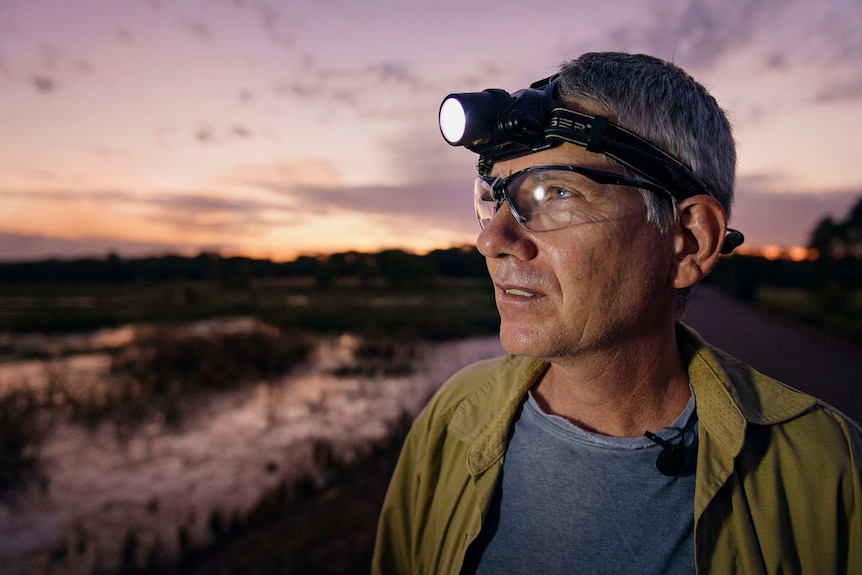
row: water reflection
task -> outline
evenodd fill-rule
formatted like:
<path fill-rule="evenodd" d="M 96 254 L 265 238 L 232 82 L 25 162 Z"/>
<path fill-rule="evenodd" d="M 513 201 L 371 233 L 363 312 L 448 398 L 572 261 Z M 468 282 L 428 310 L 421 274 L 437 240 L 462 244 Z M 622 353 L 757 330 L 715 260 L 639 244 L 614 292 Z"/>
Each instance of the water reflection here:
<path fill-rule="evenodd" d="M 386 440 L 405 413 L 411 417 L 444 379 L 470 361 L 502 353 L 496 337 L 419 345 L 411 359 L 413 370 L 409 374 L 382 377 L 336 376 L 335 371 L 354 360 L 362 341 L 350 336 L 321 339 L 309 363 L 276 380 L 259 382 L 230 391 L 201 393 L 177 429 L 155 420 L 139 425 L 126 439 L 119 439 L 110 424 L 89 428 L 67 422 L 58 423 L 42 445 L 40 456 L 42 480 L 35 482 L 12 503 L 0 504 L 0 561 L 6 573 L 84 573 L 115 568 L 124 560 L 143 565 L 151 558 L 175 557 L 182 551 L 208 542 L 218 530 L 243 518 L 268 495 L 280 489 L 290 491 L 297 480 L 322 482 L 328 465 L 351 462 Z M 99 351 L 60 359 L 0 364 L 0 388 L 47 385 L 53 373 L 62 373 L 73 386 L 99 385 L 109 378 L 109 354 Z M 97 349 L 128 343 L 129 334 L 121 331 L 101 334 Z M 84 344 L 67 340 L 63 345 Z"/>

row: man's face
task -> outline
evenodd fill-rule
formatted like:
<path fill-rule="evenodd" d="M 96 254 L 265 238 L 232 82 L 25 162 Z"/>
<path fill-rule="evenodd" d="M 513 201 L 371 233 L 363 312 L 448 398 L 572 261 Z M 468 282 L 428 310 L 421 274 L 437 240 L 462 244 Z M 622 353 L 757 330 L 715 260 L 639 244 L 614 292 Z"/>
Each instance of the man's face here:
<path fill-rule="evenodd" d="M 674 289 L 671 284 L 672 236 L 662 234 L 646 220 L 645 210 L 639 190 L 628 187 L 597 185 L 588 192 L 597 207 L 591 217 L 578 219 L 578 223 L 553 231 L 531 232 L 519 225 L 507 207 L 503 205 L 478 237 L 478 248 L 485 257 L 495 288 L 496 302 L 501 318 L 500 341 L 509 352 L 548 359 L 574 357 L 585 352 L 612 349 L 661 328 L 673 320 Z M 550 165 L 569 165 L 618 172 L 605 157 L 571 144 L 564 145 L 496 164 L 491 174 L 502 177 L 531 166 Z"/>

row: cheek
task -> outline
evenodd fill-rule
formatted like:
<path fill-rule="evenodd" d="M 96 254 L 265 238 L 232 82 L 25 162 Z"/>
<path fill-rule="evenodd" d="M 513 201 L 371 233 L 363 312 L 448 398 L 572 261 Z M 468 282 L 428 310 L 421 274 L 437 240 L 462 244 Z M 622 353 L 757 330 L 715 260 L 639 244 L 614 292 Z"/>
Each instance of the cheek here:
<path fill-rule="evenodd" d="M 568 249 L 547 250 L 555 265 L 564 296 L 570 298 L 574 295 L 580 304 L 598 300 L 611 302 L 622 297 L 626 299 L 643 295 L 649 298 L 669 280 L 668 264 L 672 250 L 667 237 L 662 235 L 648 224 L 633 229 L 631 225 L 625 229 L 607 229 L 588 238 L 578 238 L 568 244 Z"/>

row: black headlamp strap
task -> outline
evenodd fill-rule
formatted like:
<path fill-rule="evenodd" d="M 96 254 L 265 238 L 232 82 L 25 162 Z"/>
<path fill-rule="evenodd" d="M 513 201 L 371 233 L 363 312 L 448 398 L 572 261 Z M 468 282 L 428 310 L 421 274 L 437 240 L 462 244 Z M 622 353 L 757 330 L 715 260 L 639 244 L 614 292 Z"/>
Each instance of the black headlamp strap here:
<path fill-rule="evenodd" d="M 597 153 L 601 153 L 605 150 L 606 136 L 608 124 L 608 120 L 601 116 L 595 116 L 588 131 L 588 136 L 586 148 L 587 151 Z"/>
<path fill-rule="evenodd" d="M 663 188 L 678 201 L 700 194 L 715 196 L 709 186 L 693 171 L 663 149 L 652 144 L 638 135 L 612 123 L 606 117 L 588 115 L 568 109 L 555 97 L 558 74 L 532 84 L 530 88 L 541 92 L 550 104 L 544 131 L 534 140 L 510 140 L 480 151 L 477 167 L 481 175 L 489 175 L 495 163 L 546 149 L 563 142 L 568 142 L 584 147 L 588 151 L 602 154 L 633 170 L 646 179 Z M 721 250 L 721 254 L 729 254 L 745 240 L 739 231 L 729 229 Z"/>
<path fill-rule="evenodd" d="M 693 172 L 663 150 L 633 133 L 610 122 L 605 117 L 588 115 L 565 108 L 556 108 L 551 111 L 544 136 L 549 143 L 569 142 L 584 147 L 590 152 L 601 153 L 636 171 L 643 176 L 663 187 L 678 199 L 700 194 L 714 195 L 706 184 Z"/>

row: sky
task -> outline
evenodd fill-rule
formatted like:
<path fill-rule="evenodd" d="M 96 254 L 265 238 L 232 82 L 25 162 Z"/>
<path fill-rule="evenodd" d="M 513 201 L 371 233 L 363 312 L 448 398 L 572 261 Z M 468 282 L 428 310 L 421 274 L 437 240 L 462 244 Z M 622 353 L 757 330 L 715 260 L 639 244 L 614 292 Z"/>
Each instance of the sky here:
<path fill-rule="evenodd" d="M 448 93 L 500 88 L 513 92 L 555 72 L 561 62 L 589 51 L 645 52 L 679 64 L 707 87 L 730 116 L 738 146 L 737 196 L 732 221 L 753 247 L 805 245 L 816 222 L 828 215 L 841 219 L 862 194 L 862 1 L 654 0 L 533 0 L 516 4 L 479 0 L 0 0 L 0 260 L 177 254 L 215 253 L 287 260 L 303 255 L 396 248 L 419 252 L 474 243 L 479 228 L 471 204 L 476 155 L 444 143 L 436 123 L 439 104 Z"/>

